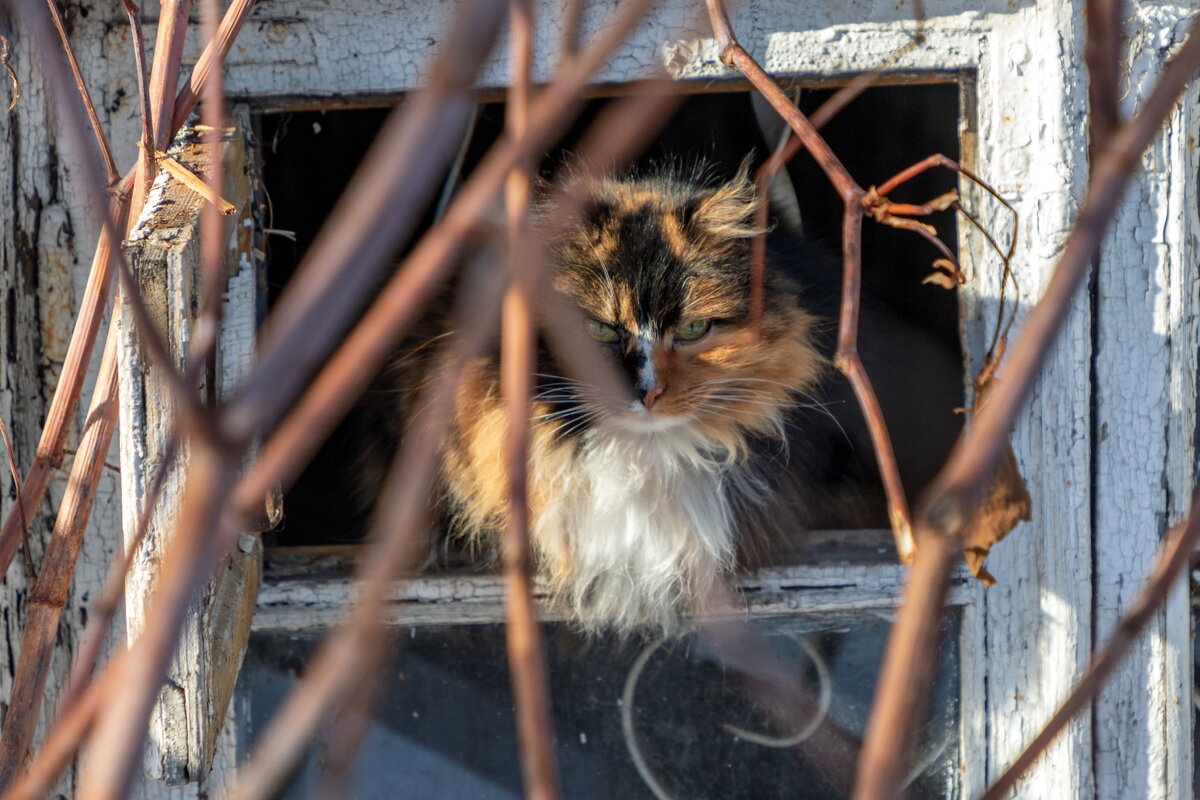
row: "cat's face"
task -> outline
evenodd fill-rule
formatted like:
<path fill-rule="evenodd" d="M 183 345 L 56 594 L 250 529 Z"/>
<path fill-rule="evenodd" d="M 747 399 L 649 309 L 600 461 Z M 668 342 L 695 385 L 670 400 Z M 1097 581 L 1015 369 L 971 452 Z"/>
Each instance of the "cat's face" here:
<path fill-rule="evenodd" d="M 751 324 L 749 297 L 749 245 L 754 207 L 753 186 L 744 174 L 724 186 L 706 187 L 671 176 L 635 181 L 605 180 L 593 184 L 591 207 L 556 244 L 557 288 L 572 297 L 586 314 L 588 332 L 623 369 L 635 398 L 625 413 L 608 416 L 600 422 L 632 430 L 655 431 L 686 425 L 737 448 L 747 433 L 771 433 L 779 424 L 780 412 L 815 382 L 823 366 L 811 343 L 812 318 L 799 306 L 798 289 L 781 276 L 768 274 L 761 331 Z"/>

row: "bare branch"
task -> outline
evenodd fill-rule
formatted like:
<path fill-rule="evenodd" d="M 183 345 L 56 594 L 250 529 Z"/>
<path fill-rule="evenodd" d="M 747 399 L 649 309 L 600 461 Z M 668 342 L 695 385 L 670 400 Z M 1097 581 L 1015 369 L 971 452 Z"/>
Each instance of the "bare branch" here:
<path fill-rule="evenodd" d="M 212 76 L 224 62 L 233 43 L 254 8 L 256 0 L 233 0 L 223 17 L 214 37 L 206 39 L 207 43 L 195 65 L 188 81 L 178 94 L 174 102 L 174 111 L 171 121 L 172 133 L 182 127 L 200 97 L 204 94 L 206 85 Z M 159 149 L 165 151 L 169 138 L 164 142 L 159 142 Z"/>
<path fill-rule="evenodd" d="M 182 619 L 196 591 L 216 563 L 220 543 L 233 537 L 217 534 L 236 529 L 235 520 L 225 510 L 224 499 L 237 477 L 240 453 L 216 450 L 209 443 L 209 436 L 192 434 L 190 448 L 188 477 L 175 531 L 154 590 L 152 610 L 142 634 L 121 659 L 109 666 L 113 674 L 111 690 L 97 713 L 88 756 L 77 790 L 80 800 L 97 800 L 121 796 L 126 793 L 147 732 L 146 722 L 161 685 L 163 673 L 178 640 Z"/>
<path fill-rule="evenodd" d="M 1087 37 L 1085 47 L 1085 57 L 1089 79 L 1089 148 L 1093 165 L 1097 164 L 1095 157 L 1104 143 L 1120 126 L 1122 121 L 1118 105 L 1118 86 L 1120 81 L 1123 4 L 1120 0 L 1086 0 Z"/>
<path fill-rule="evenodd" d="M 79 639 L 72 665 L 60 703 L 63 708 L 69 708 L 87 687 L 92 671 L 98 658 L 108 627 L 123 599 L 126 577 L 148 531 L 151 518 L 160 498 L 168 474 L 174 467 L 180 443 L 177 425 L 164 452 L 160 465 L 146 494 L 144 505 L 140 511 L 134 537 L 111 562 L 100 594 L 88 611 L 86 625 Z"/>
<path fill-rule="evenodd" d="M 230 441 L 249 440 L 264 422 L 275 422 L 295 397 L 304 379 L 327 353 L 376 282 L 395 247 L 412 233 L 458 143 L 458 133 L 465 124 L 474 104 L 470 94 L 475 75 L 498 32 L 501 16 L 499 3 L 477 3 L 478 13 L 463 14 L 442 58 L 437 59 L 427 87 L 411 96 L 392 114 L 265 323 L 258 343 L 258 366 L 224 416 L 223 424 Z"/>
<path fill-rule="evenodd" d="M 153 65 L 150 76 L 151 117 L 154 135 L 154 151 L 165 151 L 195 104 L 194 97 L 179 122 L 174 121 L 174 115 L 182 111 L 175 97 L 175 92 L 181 67 L 182 55 L 192 0 L 163 0 L 159 15 Z"/>
<path fill-rule="evenodd" d="M 120 175 L 117 169 L 107 140 L 68 37 L 61 13 L 55 0 L 46 0 L 50 17 L 55 29 L 59 42 L 66 57 L 74 80 L 84 106 L 93 134 L 102 156 L 108 177 L 107 185 L 112 186 L 119 180 Z"/>
<path fill-rule="evenodd" d="M 254 749 L 227 792 L 226 800 L 255 800 L 271 797 L 302 756 L 316 728 L 357 692 L 357 684 L 380 671 L 394 637 L 377 623 L 392 582 L 415 568 L 423 557 L 427 538 L 429 498 L 440 444 L 448 424 L 458 379 L 468 361 L 480 351 L 494 328 L 498 311 L 497 292 L 484 290 L 460 298 L 465 328 L 443 360 L 445 367 L 434 370 L 435 379 L 425 392 L 419 405 L 429 410 L 422 424 L 405 441 L 390 468 L 365 555 L 355 577 L 357 598 L 344 623 L 324 641 L 310 661 L 303 677 L 255 743 Z M 489 289 L 497 288 L 494 275 L 483 275 Z"/>
<path fill-rule="evenodd" d="M 222 209 L 212 202 L 203 204 L 201 212 L 201 262 L 202 284 L 201 307 L 187 359 L 187 383 L 193 386 L 205 369 L 213 376 L 212 362 L 218 342 L 222 313 L 222 305 L 228 274 L 225 267 L 226 233 Z M 203 134 L 210 166 L 205 176 L 206 197 L 221 198 L 224 191 L 224 164 L 222 156 L 225 126 L 225 102 L 222 70 L 217 69 L 210 72 L 204 86 L 202 122 L 206 129 Z M 202 28 L 207 50 L 217 50 L 216 38 L 220 8 L 219 0 L 204 0 L 202 7 Z M 210 380 L 208 388 L 211 393 L 216 390 Z"/>
<path fill-rule="evenodd" d="M 791 128 L 826 175 L 845 204 L 843 223 L 843 279 L 837 345 L 834 363 L 850 382 L 867 421 L 879 471 L 886 494 L 889 518 L 900 560 L 908 564 L 912 560 L 914 547 L 908 502 L 903 490 L 890 439 L 874 391 L 858 358 L 857 345 L 859 294 L 861 279 L 861 221 L 864 193 L 811 124 L 774 81 L 736 41 L 722 0 L 706 0 L 711 23 L 723 63 L 730 68 L 742 72 Z"/>
<path fill-rule="evenodd" d="M 23 555 L 27 580 L 31 587 L 36 577 L 36 572 L 33 562 L 33 555 L 28 534 L 29 521 L 21 496 L 21 481 L 14 448 L 5 423 L 0 418 L 0 436 L 3 440 L 8 462 L 9 470 L 16 502 L 16 510 L 20 518 L 23 537 Z"/>
<path fill-rule="evenodd" d="M 130 0 L 122 0 L 130 25 L 138 87 L 139 109 L 142 128 L 141 147 L 141 161 L 139 165 L 145 180 L 149 181 L 155 173 L 153 169 L 154 141 L 154 132 L 151 117 L 152 109 L 145 59 L 145 48 L 143 32 L 140 17 L 140 9 Z M 111 183 L 115 183 L 117 179 L 114 174 Z M 56 0 L 47 0 L 52 3 Z"/>
<path fill-rule="evenodd" d="M 532 309 L 533 282 L 527 265 L 527 243 L 531 233 L 527 214 L 533 158 L 520 160 L 508 174 L 505 186 L 508 286 L 504 296 L 501 346 L 502 390 L 507 416 L 505 461 L 508 484 L 508 516 L 501 540 L 505 589 L 507 651 L 516 710 L 519 749 L 527 798 L 553 800 L 561 795 L 555 755 L 552 717 L 542 639 L 533 599 L 526 469 L 528 450 L 531 381 L 535 366 L 535 339 Z M 510 43 L 512 79 L 506 110 L 506 133 L 514 142 L 525 138 L 529 124 L 533 27 L 533 9 L 531 0 L 510 0 Z"/>
<path fill-rule="evenodd" d="M 7 72 L 12 89 L 10 100 L 8 105 L 6 111 L 10 113 L 15 109 L 20 97 L 20 83 L 15 71 L 11 65 L 10 56 L 10 47 L 8 38 L 4 36 L 0 36 L 0 63 Z"/>

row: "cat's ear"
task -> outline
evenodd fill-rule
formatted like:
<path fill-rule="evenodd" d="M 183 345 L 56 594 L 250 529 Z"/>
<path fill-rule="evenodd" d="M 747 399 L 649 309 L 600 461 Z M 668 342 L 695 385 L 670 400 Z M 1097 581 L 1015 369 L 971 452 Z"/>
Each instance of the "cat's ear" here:
<path fill-rule="evenodd" d="M 750 159 L 746 158 L 742 163 L 733 179 L 688 204 L 684 211 L 687 224 L 710 235 L 730 239 L 751 237 L 760 232 L 755 225 L 755 215 L 760 203 L 753 181 L 750 176 Z"/>

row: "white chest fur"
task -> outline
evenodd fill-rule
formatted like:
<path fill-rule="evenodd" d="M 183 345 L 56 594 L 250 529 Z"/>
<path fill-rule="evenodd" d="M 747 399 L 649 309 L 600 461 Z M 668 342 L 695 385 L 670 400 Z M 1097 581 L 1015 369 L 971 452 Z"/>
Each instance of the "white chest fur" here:
<path fill-rule="evenodd" d="M 733 567 L 736 553 L 734 507 L 748 494 L 758 494 L 740 466 L 685 425 L 664 430 L 644 431 L 611 426 L 594 429 L 569 468 L 550 478 L 552 498 L 537 519 L 536 538 L 557 540 L 570 555 L 572 570 L 565 592 L 580 621 L 587 626 L 610 627 L 626 631 L 647 627 L 673 628 L 681 612 L 693 607 L 693 600 L 707 593 L 719 576 Z"/>

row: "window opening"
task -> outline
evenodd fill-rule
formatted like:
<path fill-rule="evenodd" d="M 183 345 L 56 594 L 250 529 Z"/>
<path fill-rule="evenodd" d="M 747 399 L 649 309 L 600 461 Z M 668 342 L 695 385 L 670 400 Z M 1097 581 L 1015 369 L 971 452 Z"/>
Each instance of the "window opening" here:
<path fill-rule="evenodd" d="M 818 612 L 788 603 L 787 567 L 758 573 L 756 586 L 744 586 L 758 627 L 785 662 L 796 667 L 817 702 L 812 729 L 799 731 L 800 746 L 778 747 L 780 734 L 745 693 L 740 679 L 692 637 L 670 642 L 581 635 L 568 621 L 550 620 L 545 631 L 563 790 L 570 797 L 783 797 L 803 785 L 809 797 L 846 797 L 846 779 L 863 733 L 886 633 L 889 599 L 876 597 L 872 569 L 895 569 L 890 532 L 816 531 L 775 553 L 779 564 L 838 564 L 847 586 L 835 592 L 859 592 L 857 603 Z M 499 588 L 485 576 L 451 572 L 397 603 L 394 624 L 407 625 L 350 785 L 352 795 L 392 794 L 396 786 L 412 787 L 407 796 L 517 798 L 521 790 L 507 674 L 503 667 L 503 627 L 495 622 Z M 261 611 L 288 605 L 287 582 L 299 578 L 327 608 L 259 617 L 238 687 L 237 746 L 245 752 L 295 680 L 340 606 L 363 521 L 352 518 L 341 501 L 357 450 L 349 420 L 285 497 L 285 522 L 269 537 Z M 914 398 L 889 421 L 906 476 L 931 477 L 957 432 L 963 398 L 957 293 L 921 283 L 938 253 L 919 237 L 868 223 L 864 227 L 864 306 L 908 327 L 863 330 L 863 343 L 891 343 L 900 352 L 888 373 L 871 371 L 881 396 Z M 257 119 L 274 230 L 295 232 L 270 237 L 267 280 L 273 298 L 289 277 L 388 113 L 386 108 L 260 114 Z M 959 86 L 950 83 L 873 87 L 824 129 L 823 135 L 864 186 L 879 182 L 934 151 L 958 160 Z M 706 91 L 689 96 L 635 169 L 673 159 L 704 159 L 726 180 L 751 151 L 755 167 L 768 157 L 778 134 L 760 127 L 749 91 Z M 922 796 L 955 797 L 959 791 L 960 612 L 944 619 L 937 687 L 912 768 L 913 790 Z M 788 166 L 805 235 L 829 248 L 831 286 L 839 285 L 841 202 L 806 154 Z M 481 104 L 463 164 L 467 176 L 503 129 L 503 103 Z M 549 180 L 607 100 L 589 100 L 579 121 L 547 156 L 541 172 Z M 902 189 L 897 201 L 931 198 L 955 185 L 954 175 L 931 171 Z M 318 744 L 283 796 L 306 797 L 321 780 L 322 746 Z M 955 250 L 955 219 L 947 212 L 928 219 Z M 800 90 L 799 105 L 811 113 L 831 91 Z M 928 351 L 907 351 L 914 340 L 941 353 L 934 373 L 922 372 Z M 872 525 L 886 529 L 882 503 Z"/>
<path fill-rule="evenodd" d="M 864 350 L 879 346 L 887 353 L 875 359 L 890 368 L 870 371 L 886 409 L 910 497 L 941 464 L 962 419 L 951 410 L 963 405 L 957 293 L 921 283 L 937 255 L 931 246 L 912 234 L 869 223 L 864 225 L 864 308 L 878 308 L 884 323 L 874 323 L 867 312 L 861 337 Z M 388 113 L 386 108 L 270 113 L 257 116 L 264 158 L 264 184 L 270 200 L 267 282 L 272 300 L 290 276 Z M 900 169 L 935 151 L 958 159 L 958 84 L 946 83 L 873 87 L 835 118 L 822 133 L 862 184 L 881 183 Z M 749 91 L 713 91 L 690 95 L 656 141 L 636 163 L 638 170 L 673 160 L 706 160 L 721 179 L 730 178 L 746 153 L 759 165 L 774 147 L 776 133 L 763 133 Z M 284 500 L 285 520 L 266 544 L 288 546 L 349 544 L 360 540 L 365 523 L 341 501 L 351 492 L 358 450 L 353 417 L 338 430 Z M 837 298 L 841 203 L 813 161 L 802 153 L 788 166 L 806 236 L 826 246 L 831 255 L 830 318 Z M 468 175 L 503 129 L 503 102 L 481 104 L 464 163 L 464 175 Z M 608 99 L 592 99 L 571 131 L 547 155 L 541 172 L 550 179 Z M 931 170 L 904 187 L 900 199 L 931 197 L 954 186 L 954 175 Z M 952 211 L 928 218 L 953 249 L 957 230 Z M 833 90 L 800 90 L 800 106 L 809 112 L 816 108 Z M 847 388 L 828 401 L 857 410 Z M 865 526 L 888 527 L 880 504 Z M 805 549 L 806 540 L 800 539 L 787 557 Z M 890 320 L 903 322 L 902 337 Z M 433 222 L 431 209 L 421 229 Z"/>

